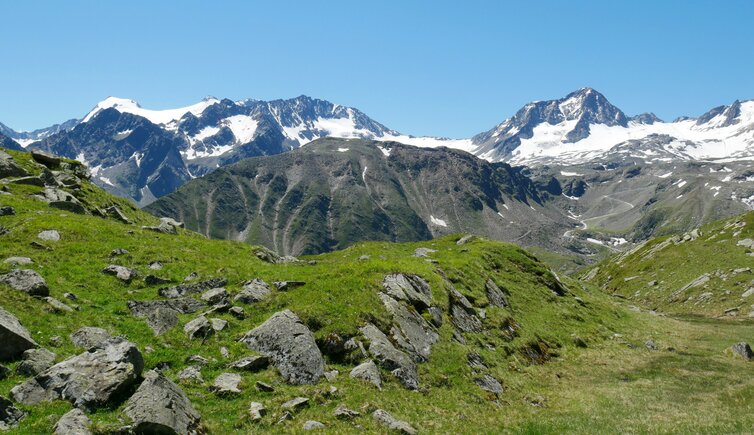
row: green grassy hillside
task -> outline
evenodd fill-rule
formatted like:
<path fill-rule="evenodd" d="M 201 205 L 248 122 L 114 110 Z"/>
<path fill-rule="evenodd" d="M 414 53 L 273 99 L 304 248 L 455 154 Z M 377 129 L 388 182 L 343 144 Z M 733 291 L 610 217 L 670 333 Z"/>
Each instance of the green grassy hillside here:
<path fill-rule="evenodd" d="M 754 213 L 749 213 L 741 216 L 709 224 L 686 234 L 653 239 L 626 253 L 605 262 L 584 274 L 584 278 L 599 285 L 608 292 L 616 294 L 649 308 L 671 313 L 740 318 L 754 316 L 754 289 L 754 276 L 751 269 L 754 265 L 754 245 L 750 243 L 754 236 Z"/>
<path fill-rule="evenodd" d="M 372 434 L 386 431 L 369 414 L 380 407 L 424 433 L 480 433 L 731 432 L 750 428 L 754 421 L 751 410 L 754 388 L 749 363 L 724 355 L 724 349 L 754 333 L 752 324 L 725 324 L 718 328 L 660 318 L 627 309 L 597 289 L 562 277 L 562 285 L 544 264 L 515 245 L 475 238 L 459 246 L 457 234 L 425 242 L 400 244 L 373 242 L 291 263 L 273 264 L 257 258 L 258 249 L 239 242 L 208 240 L 184 229 L 170 235 L 140 228 L 157 223 L 156 219 L 82 181 L 80 190 L 71 190 L 89 211 L 81 215 L 59 210 L 34 197 L 43 188 L 4 182 L 0 205 L 14 207 L 15 214 L 0 216 L 0 225 L 10 231 L 0 236 L 0 260 L 14 256 L 30 257 L 34 263 L 22 267 L 36 270 L 48 283 L 51 296 L 79 309 L 70 312 L 53 309 L 47 302 L 0 284 L 0 306 L 16 316 L 40 346 L 55 352 L 57 363 L 81 352 L 67 337 L 82 326 L 100 327 L 134 342 L 144 355 L 146 369 L 159 368 L 182 388 L 202 417 L 202 424 L 209 433 L 301 432 L 305 420 L 320 420 L 331 433 L 351 433 L 360 428 Z M 382 370 L 383 390 L 349 377 L 349 370 L 366 359 L 357 352 L 335 353 L 331 345 L 354 337 L 368 346 L 358 329 L 370 322 L 389 335 L 394 322 L 380 298 L 384 276 L 397 273 L 417 274 L 431 286 L 431 305 L 442 310 L 442 325 L 433 329 L 439 336 L 426 361 L 418 364 L 419 389 L 407 391 L 388 370 Z M 197 276 L 192 282 L 224 277 L 229 294 L 236 295 L 247 280 L 300 281 L 304 284 L 286 291 L 273 290 L 267 300 L 254 304 L 239 304 L 247 314 L 242 320 L 223 312 L 207 316 L 227 320 L 229 327 L 203 340 L 189 340 L 182 327 L 200 313 L 182 314 L 176 327 L 157 337 L 142 319 L 131 315 L 127 301 L 164 299 L 157 293 L 161 286 L 180 284 L 190 275 Z M 254 373 L 227 368 L 229 362 L 254 354 L 238 339 L 284 308 L 293 311 L 312 332 L 325 357 L 326 370 L 339 370 L 337 378 L 303 386 L 287 385 L 273 366 Z M 50 433 L 57 419 L 72 407 L 67 401 L 55 401 L 33 406 L 16 405 L 28 415 L 12 433 Z M 458 332 L 449 302 L 454 288 L 467 298 L 482 327 L 478 332 Z M 89 414 L 97 433 L 107 433 L 128 423 L 123 416 L 124 402 L 116 401 Z M 240 394 L 220 397 L 208 390 L 216 377 L 225 371 L 241 374 Z M 200 368 L 204 382 L 179 382 L 178 373 L 192 364 L 186 360 L 196 354 L 210 360 Z M 300 395 L 311 399 L 310 406 L 279 424 L 283 403 Z M 28 378 L 14 372 L 20 361 L 5 362 L 12 374 L 0 382 L 0 396 L 9 397 L 11 389 Z M 111 263 L 135 269 L 141 276 L 127 284 L 101 270 Z M 485 288 L 488 278 L 507 294 L 509 308 L 491 306 Z M 133 224 L 91 213 L 117 203 Z M 486 374 L 497 379 L 504 389 L 499 396 L 481 389 L 476 381 Z M 362 414 L 349 422 L 335 418 L 332 413 L 341 403 Z M 263 403 L 269 413 L 256 423 L 247 412 L 251 401 Z M 16 153 L 12 156 L 34 174 L 43 171 L 26 154 Z M 37 234 L 46 230 L 57 230 L 61 238 L 57 242 L 39 240 Z M 152 273 L 173 283 L 150 286 L 146 276 Z M 470 367 L 468 356 L 474 352 L 482 358 L 486 367 Z M 258 380 L 274 386 L 275 392 L 259 392 L 254 386 Z M 434 249 L 423 257 L 414 255 L 419 247 Z M 156 260 L 165 266 L 160 271 L 148 268 Z M 0 275 L 14 267 L 0 262 Z M 654 351 L 644 346 L 647 339 L 656 343 Z M 113 249 L 126 249 L 128 253 L 112 256 Z M 77 301 L 66 299 L 65 293 L 75 293 Z"/>

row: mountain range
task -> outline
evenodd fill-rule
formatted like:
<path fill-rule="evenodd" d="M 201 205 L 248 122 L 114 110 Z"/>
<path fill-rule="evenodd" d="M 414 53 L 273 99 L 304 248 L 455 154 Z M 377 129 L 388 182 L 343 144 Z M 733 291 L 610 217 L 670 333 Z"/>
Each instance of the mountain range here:
<path fill-rule="evenodd" d="M 466 139 L 453 139 L 404 135 L 381 124 L 357 109 L 303 96 L 286 100 L 261 101 L 248 99 L 239 101 L 209 97 L 187 107 L 165 110 L 148 110 L 132 100 L 110 97 L 100 102 L 80 120 L 73 120 L 32 132 L 17 132 L 0 124 L 0 132 L 27 148 L 44 150 L 86 162 L 92 168 L 95 182 L 113 193 L 131 198 L 142 206 L 174 190 L 187 181 L 244 158 L 285 152 L 322 137 L 357 138 L 397 142 L 423 147 L 447 147 L 461 149 L 489 161 L 531 166 L 580 164 L 623 153 L 650 163 L 684 160 L 746 160 L 754 157 L 754 101 L 735 102 L 729 106 L 716 107 L 698 118 L 681 118 L 673 122 L 664 122 L 650 113 L 629 117 L 594 89 L 584 88 L 557 100 L 533 102 L 490 130 Z"/>

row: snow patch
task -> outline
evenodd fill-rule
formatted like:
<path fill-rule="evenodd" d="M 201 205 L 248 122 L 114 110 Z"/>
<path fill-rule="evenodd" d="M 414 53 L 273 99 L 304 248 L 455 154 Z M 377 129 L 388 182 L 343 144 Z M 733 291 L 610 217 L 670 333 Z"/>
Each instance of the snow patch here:
<path fill-rule="evenodd" d="M 431 215 L 430 217 L 431 223 L 432 223 L 438 226 L 447 227 L 447 223 L 443 220 L 435 217 Z"/>
<path fill-rule="evenodd" d="M 195 104 L 181 108 L 164 110 L 151 110 L 142 108 L 136 101 L 132 100 L 113 97 L 110 97 L 98 103 L 85 117 L 81 123 L 85 123 L 92 119 L 95 115 L 101 111 L 109 108 L 113 108 L 122 113 L 128 113 L 143 117 L 156 124 L 167 124 L 178 120 L 183 117 L 186 113 L 191 113 L 198 116 L 208 107 L 219 102 L 219 100 L 212 98 L 205 99 Z"/>
<path fill-rule="evenodd" d="M 585 174 L 575 173 L 577 172 L 560 171 L 560 172 L 562 176 L 571 177 L 575 177 L 573 176 L 579 177 L 584 175 Z"/>
<path fill-rule="evenodd" d="M 337 151 L 340 152 L 345 152 L 349 151 L 349 148 L 338 148 Z"/>

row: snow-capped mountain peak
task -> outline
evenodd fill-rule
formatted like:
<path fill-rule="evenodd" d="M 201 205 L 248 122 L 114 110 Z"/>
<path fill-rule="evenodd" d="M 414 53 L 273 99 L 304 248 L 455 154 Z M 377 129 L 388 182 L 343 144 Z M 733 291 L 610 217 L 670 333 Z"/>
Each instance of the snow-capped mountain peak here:
<path fill-rule="evenodd" d="M 190 113 L 194 115 L 199 115 L 209 106 L 219 103 L 221 101 L 213 97 L 206 97 L 199 102 L 189 106 L 174 109 L 156 110 L 144 109 L 135 100 L 113 97 L 111 96 L 100 102 L 83 118 L 82 122 L 87 122 L 104 109 L 112 108 L 122 113 L 128 113 L 146 118 L 151 122 L 155 124 L 168 124 L 176 121 L 182 118 L 186 113 Z"/>

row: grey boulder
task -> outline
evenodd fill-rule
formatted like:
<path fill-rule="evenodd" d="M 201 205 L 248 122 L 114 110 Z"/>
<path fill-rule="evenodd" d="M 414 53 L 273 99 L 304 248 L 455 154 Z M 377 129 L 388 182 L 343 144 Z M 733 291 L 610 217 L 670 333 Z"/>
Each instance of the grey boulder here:
<path fill-rule="evenodd" d="M 210 389 L 213 393 L 220 395 L 228 395 L 241 393 L 239 385 L 242 379 L 240 375 L 232 373 L 223 373 L 218 375 Z"/>
<path fill-rule="evenodd" d="M 456 328 L 463 332 L 478 332 L 482 330 L 482 323 L 468 299 L 460 293 L 454 288 L 450 288 L 449 294 L 450 302 L 450 309 L 451 321 Z"/>
<path fill-rule="evenodd" d="M 409 435 L 413 435 L 417 433 L 416 429 L 406 422 L 404 421 L 398 420 L 389 413 L 381 409 L 377 409 L 372 414 L 374 419 L 381 425 L 385 427 L 389 430 L 398 432 Z"/>
<path fill-rule="evenodd" d="M 270 294 L 270 288 L 268 284 L 258 278 L 245 283 L 243 289 L 234 297 L 234 301 L 250 304 L 259 302 L 267 299 Z"/>
<path fill-rule="evenodd" d="M 75 408 L 65 414 L 59 419 L 54 428 L 54 435 L 91 435 L 92 433 L 91 428 L 92 422 L 86 414 L 78 408 Z"/>
<path fill-rule="evenodd" d="M 364 380 L 374 385 L 377 389 L 381 390 L 382 381 L 379 369 L 373 361 L 370 360 L 357 366 L 351 370 L 350 375 L 351 378 Z"/>
<path fill-rule="evenodd" d="M 33 262 L 30 258 L 26 257 L 10 257 L 2 261 L 6 264 L 15 265 L 22 265 L 20 266 L 33 264 Z"/>
<path fill-rule="evenodd" d="M 184 327 L 184 332 L 192 339 L 202 338 L 203 339 L 208 337 L 212 335 L 215 331 L 211 324 L 206 317 L 201 316 L 187 323 Z"/>
<path fill-rule="evenodd" d="M 509 306 L 509 303 L 505 292 L 498 287 L 495 282 L 488 278 L 485 284 L 485 288 L 488 300 L 490 305 L 502 308 L 505 308 Z"/>
<path fill-rule="evenodd" d="M 405 353 L 397 349 L 390 341 L 387 336 L 383 333 L 375 326 L 370 323 L 360 329 L 365 338 L 369 341 L 369 351 L 377 360 L 380 366 L 392 372 L 403 386 L 409 389 L 415 390 L 419 386 L 417 370 L 415 362 Z"/>
<path fill-rule="evenodd" d="M 324 372 L 324 360 L 312 333 L 290 309 L 275 314 L 258 327 L 246 333 L 241 340 L 251 349 L 269 357 L 286 382 L 293 384 L 313 384 L 320 380 Z"/>
<path fill-rule="evenodd" d="M 30 334 L 27 329 L 23 327 L 16 317 L 11 314 L 0 307 L 0 343 L 3 343 L 0 347 L 0 361 L 6 361 L 15 359 L 21 355 L 24 351 L 38 347 L 37 343 L 32 339 Z"/>
<path fill-rule="evenodd" d="M 740 342 L 735 344 L 731 347 L 731 351 L 736 354 L 748 361 L 754 360 L 754 353 L 751 348 L 749 344 L 745 342 Z"/>
<path fill-rule="evenodd" d="M 93 327 L 82 327 L 70 335 L 70 339 L 75 346 L 87 349 L 94 347 L 112 337 L 107 331 L 101 328 Z"/>
<path fill-rule="evenodd" d="M 430 287 L 428 283 L 420 277 L 416 275 L 398 274 L 392 274 L 384 277 L 382 285 L 387 294 L 397 300 L 402 300 L 414 305 L 418 310 L 429 308 L 432 304 L 432 295 Z"/>
<path fill-rule="evenodd" d="M 42 240 L 47 241 L 58 241 L 62 238 L 57 230 L 46 230 L 39 233 L 38 233 L 37 237 Z"/>
<path fill-rule="evenodd" d="M 192 298 L 187 297 L 170 300 L 146 301 L 129 301 L 128 306 L 134 316 L 144 318 L 147 324 L 157 336 L 163 334 L 178 324 L 178 314 L 184 314 L 193 313 L 204 307 L 204 304 Z"/>
<path fill-rule="evenodd" d="M 112 400 L 125 392 L 136 383 L 143 369 L 144 362 L 141 354 L 134 344 L 119 337 L 114 337 L 83 353 L 56 364 L 35 377 L 13 388 L 10 393 L 17 402 L 27 405 L 33 405 L 44 401 L 59 400 L 68 400 L 78 407 L 92 409 L 110 404 Z"/>
<path fill-rule="evenodd" d="M 144 380 L 137 390 L 128 401 L 123 412 L 132 422 L 132 428 L 135 433 L 152 434 L 196 435 L 203 432 L 200 426 L 201 417 L 181 388 L 155 370 L 145 373 Z"/>
<path fill-rule="evenodd" d="M 16 407 L 15 407 L 11 401 L 1 396 L 0 397 L 0 430 L 9 430 L 15 427 L 27 415 Z"/>
<path fill-rule="evenodd" d="M 56 355 L 48 350 L 41 348 L 36 349 L 31 349 L 24 351 L 22 361 L 17 365 L 16 372 L 19 374 L 27 376 L 36 376 L 52 366 L 55 360 Z"/>
<path fill-rule="evenodd" d="M 49 289 L 47 284 L 43 277 L 33 270 L 27 269 L 15 269 L 10 272 L 0 276 L 0 282 L 5 284 L 16 290 L 25 292 L 33 296 L 40 296 L 44 297 L 49 295 Z"/>
<path fill-rule="evenodd" d="M 101 271 L 106 274 L 115 276 L 122 281 L 128 283 L 138 276 L 138 272 L 136 270 L 128 268 L 123 266 L 115 265 L 109 265 Z"/>

